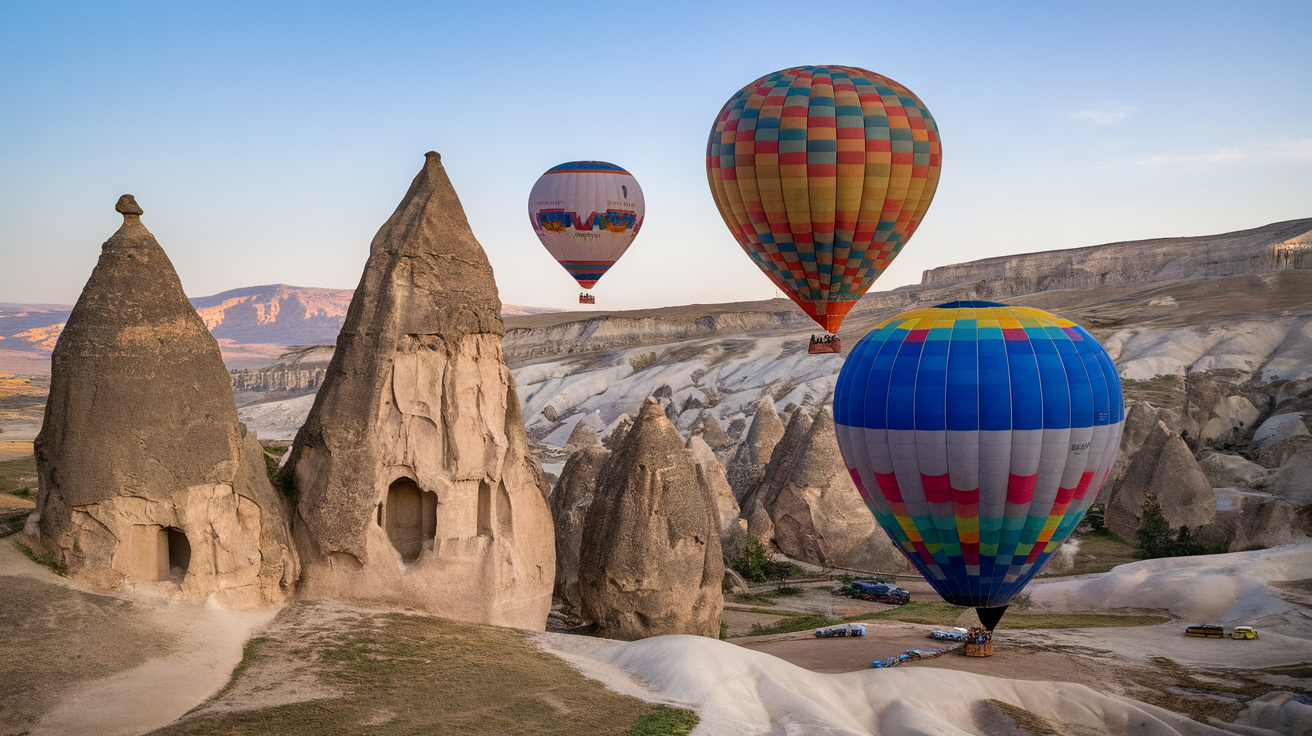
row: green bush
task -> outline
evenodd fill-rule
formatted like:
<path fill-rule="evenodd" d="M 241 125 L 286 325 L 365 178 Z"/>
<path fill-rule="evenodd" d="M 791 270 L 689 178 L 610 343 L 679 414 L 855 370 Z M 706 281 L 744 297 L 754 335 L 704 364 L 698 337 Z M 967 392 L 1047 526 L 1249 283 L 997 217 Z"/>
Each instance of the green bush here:
<path fill-rule="evenodd" d="M 1148 493 L 1141 510 L 1142 515 L 1139 529 L 1135 533 L 1136 555 L 1142 559 L 1218 554 L 1226 551 L 1223 544 L 1206 544 L 1194 540 L 1190 529 L 1183 524 L 1178 530 L 1173 532 L 1163 512 L 1155 494 Z"/>
<path fill-rule="evenodd" d="M 730 562 L 730 567 L 739 573 L 747 581 L 751 583 L 762 583 L 774 580 L 785 580 L 792 571 L 794 566 L 788 563 L 775 562 L 769 555 L 764 546 L 755 537 L 749 536 L 745 544 L 739 552 Z"/>

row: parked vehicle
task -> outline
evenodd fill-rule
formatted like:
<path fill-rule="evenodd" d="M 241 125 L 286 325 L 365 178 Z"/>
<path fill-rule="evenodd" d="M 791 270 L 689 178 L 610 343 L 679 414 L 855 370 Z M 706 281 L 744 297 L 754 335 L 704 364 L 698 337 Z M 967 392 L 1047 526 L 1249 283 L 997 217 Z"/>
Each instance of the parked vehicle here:
<path fill-rule="evenodd" d="M 1252 626 L 1236 626 L 1234 630 L 1230 635 L 1232 639 L 1259 639 L 1258 633 Z"/>
<path fill-rule="evenodd" d="M 936 629 L 931 631 L 930 636 L 937 640 L 962 642 L 966 641 L 968 633 L 967 629 L 959 627 L 955 627 L 951 630 L 944 630 Z"/>
<path fill-rule="evenodd" d="M 1187 627 L 1185 634 L 1189 636 L 1211 638 L 1224 638 L 1225 634 L 1223 626 L 1209 625 L 1198 624 Z"/>
<path fill-rule="evenodd" d="M 835 591 L 835 595 L 844 595 L 852 598 L 896 605 L 902 605 L 910 601 L 910 592 L 886 583 L 874 583 L 858 580 Z"/>
<path fill-rule="evenodd" d="M 866 626 L 859 624 L 843 624 L 834 626 L 817 629 L 814 635 L 819 638 L 844 637 L 848 636 L 857 637 L 866 635 Z"/>

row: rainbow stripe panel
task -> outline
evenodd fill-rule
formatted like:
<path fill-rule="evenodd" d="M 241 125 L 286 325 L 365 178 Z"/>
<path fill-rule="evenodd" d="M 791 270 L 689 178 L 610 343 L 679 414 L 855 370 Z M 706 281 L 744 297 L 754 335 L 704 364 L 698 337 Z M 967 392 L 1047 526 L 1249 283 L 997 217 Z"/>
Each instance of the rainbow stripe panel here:
<path fill-rule="evenodd" d="M 531 225 L 546 249 L 584 289 L 590 289 L 626 251 L 640 230 L 646 212 L 642 190 L 635 178 L 623 168 L 604 161 L 573 161 L 554 166 L 540 177 L 530 192 L 528 211 Z"/>
<path fill-rule="evenodd" d="M 707 151 L 707 172 L 712 194 L 724 220 L 744 250 L 767 276 L 825 329 L 835 333 L 845 315 L 907 243 L 927 211 L 939 179 L 941 148 L 936 122 L 920 100 L 909 89 L 886 77 L 856 67 L 808 66 L 782 70 L 747 85 L 724 104 L 710 134 Z"/>
<path fill-rule="evenodd" d="M 1118 452 L 1124 420 L 1124 402 L 1119 376 L 1108 354 L 1088 332 L 1071 321 L 1037 309 L 986 302 L 955 302 L 905 312 L 877 326 L 852 349 L 838 377 L 833 403 L 839 443 L 853 479 L 879 523 L 917 569 L 949 603 L 989 608 L 1004 605 L 1028 583 L 1078 524 L 1105 481 Z"/>

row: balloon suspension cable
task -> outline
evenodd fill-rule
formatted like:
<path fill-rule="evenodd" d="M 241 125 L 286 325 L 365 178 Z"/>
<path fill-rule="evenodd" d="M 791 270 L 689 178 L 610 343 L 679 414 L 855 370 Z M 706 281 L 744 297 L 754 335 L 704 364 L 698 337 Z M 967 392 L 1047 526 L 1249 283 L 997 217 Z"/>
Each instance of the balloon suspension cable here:
<path fill-rule="evenodd" d="M 1008 606 L 1004 605 L 995 607 L 978 607 L 975 609 L 978 617 L 984 628 L 991 632 L 993 631 L 1007 610 Z"/>

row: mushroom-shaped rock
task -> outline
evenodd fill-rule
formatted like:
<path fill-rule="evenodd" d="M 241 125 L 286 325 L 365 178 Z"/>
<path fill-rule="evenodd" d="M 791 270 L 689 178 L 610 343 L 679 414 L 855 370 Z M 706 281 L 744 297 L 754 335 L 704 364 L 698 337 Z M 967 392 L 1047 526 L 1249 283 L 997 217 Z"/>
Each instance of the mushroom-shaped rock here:
<path fill-rule="evenodd" d="M 580 551 L 585 520 L 596 495 L 596 485 L 599 472 L 612 453 L 600 446 L 582 448 L 569 457 L 550 497 L 550 502 L 555 532 L 556 568 L 553 598 L 575 614 L 581 610 L 578 586 Z"/>
<path fill-rule="evenodd" d="M 712 494 L 680 436 L 655 398 L 645 400 L 632 427 L 599 474 L 596 496 L 585 520 L 580 556 L 579 585 L 584 617 L 597 623 L 601 636 L 629 640 L 665 634 L 693 634 L 718 638 L 722 609 L 723 565 L 719 538 L 720 526 Z"/>
<path fill-rule="evenodd" d="M 37 511 L 27 526 L 34 543 L 68 566 L 74 577 L 101 589 L 125 585 L 160 588 L 172 594 L 195 598 L 213 596 L 226 606 L 249 607 L 280 603 L 291 593 L 298 575 L 284 504 L 267 479 L 263 449 L 238 421 L 229 377 L 216 342 L 188 300 L 169 258 L 140 220 L 142 209 L 131 195 L 124 195 L 115 206 L 125 222 L 103 246 L 100 258 L 69 317 L 52 356 L 51 382 L 44 423 L 34 445 L 39 479 Z"/>
<path fill-rule="evenodd" d="M 542 471 L 529 450 L 515 384 L 502 356 L 503 323 L 492 268 L 470 228 L 456 193 L 436 153 L 430 153 L 403 200 L 373 240 L 363 275 L 352 299 L 327 374 L 308 417 L 295 439 L 289 462 L 299 495 L 296 535 L 304 564 L 303 586 L 307 595 L 404 605 L 454 619 L 543 630 L 550 605 L 555 565 L 552 523 Z"/>
<path fill-rule="evenodd" d="M 767 510 L 773 523 L 775 544 L 783 554 L 803 562 L 869 571 L 892 572 L 906 569 L 906 560 L 879 525 L 861 497 L 842 458 L 832 417 L 826 409 L 820 409 L 812 422 L 804 442 L 796 448 L 788 475 L 779 485 Z"/>
<path fill-rule="evenodd" d="M 754 417 L 745 437 L 726 467 L 726 475 L 737 499 L 741 504 L 748 493 L 760 482 L 764 468 L 769 462 L 775 446 L 784 435 L 784 427 L 769 397 L 764 397 L 758 401 Z"/>

